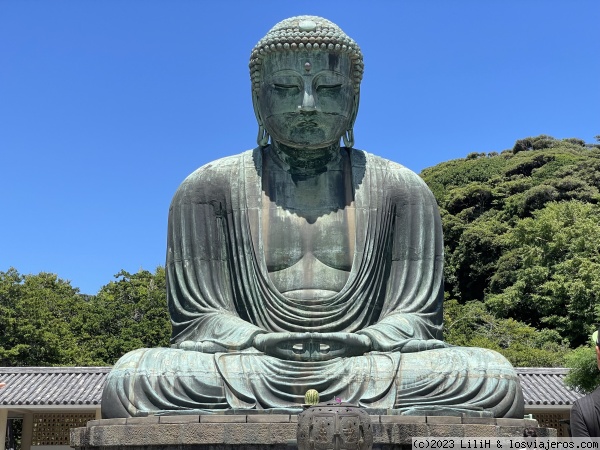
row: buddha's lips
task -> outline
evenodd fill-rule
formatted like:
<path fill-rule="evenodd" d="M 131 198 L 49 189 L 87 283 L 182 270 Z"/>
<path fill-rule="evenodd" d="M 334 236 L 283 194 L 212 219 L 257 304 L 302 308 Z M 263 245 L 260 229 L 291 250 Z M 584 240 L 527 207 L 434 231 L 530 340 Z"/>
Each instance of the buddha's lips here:
<path fill-rule="evenodd" d="M 292 126 L 301 125 L 311 125 L 318 126 L 320 121 L 320 115 L 324 113 L 319 112 L 305 113 L 291 112 L 293 113 L 285 113 L 281 115 L 277 114 L 272 115 L 267 117 L 269 119 L 271 118 L 284 117 L 287 122 Z"/>
<path fill-rule="evenodd" d="M 291 126 L 308 127 L 319 127 L 321 121 L 319 115 L 309 115 L 300 114 L 289 117 Z"/>
<path fill-rule="evenodd" d="M 319 125 L 316 121 L 312 120 L 302 120 L 297 122 L 297 125 L 305 127 L 308 126 L 319 126 Z"/>

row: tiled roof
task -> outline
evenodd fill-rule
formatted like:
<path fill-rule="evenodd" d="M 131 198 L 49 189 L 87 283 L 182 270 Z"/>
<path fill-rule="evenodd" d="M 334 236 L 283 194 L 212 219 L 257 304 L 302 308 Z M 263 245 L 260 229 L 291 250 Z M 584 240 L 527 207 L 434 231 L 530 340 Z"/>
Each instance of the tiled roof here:
<path fill-rule="evenodd" d="M 107 367 L 14 367 L 10 368 L 0 368 L 0 382 L 4 382 L 8 385 L 0 391 L 0 406 L 5 405 L 15 406 L 20 405 L 99 405 L 106 376 L 111 368 Z M 566 387 L 562 381 L 568 372 L 566 368 L 516 368 L 524 394 L 525 405 L 534 406 L 570 405 L 582 395 Z"/>
<path fill-rule="evenodd" d="M 569 370 L 566 368 L 516 368 L 517 373 L 523 390 L 525 405 L 533 406 L 572 405 L 574 401 L 583 395 L 564 386 L 564 379 Z"/>
<path fill-rule="evenodd" d="M 37 405 L 41 406 L 54 405 L 68 406 L 73 405 L 100 405 L 102 392 L 106 376 L 111 368 L 105 367 L 0 367 L 0 382 L 6 383 L 6 387 L 0 389 L 0 407 L 7 405 L 12 406 L 20 406 Z"/>

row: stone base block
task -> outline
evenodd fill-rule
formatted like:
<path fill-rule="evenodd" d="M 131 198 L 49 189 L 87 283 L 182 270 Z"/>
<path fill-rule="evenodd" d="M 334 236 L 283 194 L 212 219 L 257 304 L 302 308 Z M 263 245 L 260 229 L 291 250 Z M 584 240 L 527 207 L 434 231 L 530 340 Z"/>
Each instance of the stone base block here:
<path fill-rule="evenodd" d="M 297 416 L 280 414 L 262 414 L 258 415 L 226 415 L 152 416 L 141 418 L 97 420 L 89 421 L 86 428 L 76 428 L 71 431 L 71 447 L 80 450 L 291 450 L 296 447 Z M 524 427 L 535 427 L 539 437 L 556 437 L 556 429 L 537 427 L 537 421 L 530 419 L 501 419 L 435 416 L 371 415 L 374 437 L 373 450 L 410 448 L 412 437 L 522 437 Z"/>

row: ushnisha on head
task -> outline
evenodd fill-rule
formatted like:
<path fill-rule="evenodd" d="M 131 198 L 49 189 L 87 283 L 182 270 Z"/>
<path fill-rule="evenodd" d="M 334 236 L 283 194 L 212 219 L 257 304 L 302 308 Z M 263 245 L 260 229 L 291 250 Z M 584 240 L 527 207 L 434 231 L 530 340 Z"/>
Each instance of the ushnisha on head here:
<path fill-rule="evenodd" d="M 354 89 L 358 94 L 364 70 L 363 55 L 358 45 L 335 24 L 328 20 L 317 16 L 296 16 L 277 23 L 253 48 L 249 65 L 253 92 L 259 92 L 261 76 L 261 65 L 264 57 L 272 52 L 295 51 L 301 50 L 324 51 L 348 55 L 352 62 L 352 78 L 354 82 Z"/>
<path fill-rule="evenodd" d="M 315 16 L 298 16 L 283 20 L 274 26 L 253 49 L 249 65 L 252 84 L 253 103 L 259 126 L 258 145 L 263 146 L 268 144 L 270 134 L 276 142 L 289 145 L 286 139 L 296 146 L 309 149 L 316 148 L 319 139 L 321 144 L 330 145 L 337 137 L 337 144 L 342 137 L 347 148 L 353 146 L 353 126 L 358 110 L 360 87 L 364 69 L 362 53 L 358 45 L 335 24 L 323 18 Z M 299 123 L 297 118 L 302 115 L 314 114 L 313 120 Z M 295 134 L 289 130 L 296 128 Z M 309 128 L 312 122 L 314 129 Z"/>

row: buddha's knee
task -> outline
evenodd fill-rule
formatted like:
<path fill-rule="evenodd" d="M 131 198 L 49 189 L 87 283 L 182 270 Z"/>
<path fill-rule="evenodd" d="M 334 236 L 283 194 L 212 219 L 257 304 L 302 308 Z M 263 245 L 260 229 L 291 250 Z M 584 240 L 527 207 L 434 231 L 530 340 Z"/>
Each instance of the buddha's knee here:
<path fill-rule="evenodd" d="M 482 377 L 486 372 L 493 373 L 503 373 L 509 376 L 515 375 L 513 367 L 504 356 L 495 351 L 486 349 L 471 347 L 448 347 L 450 348 L 437 349 L 416 353 L 402 354 L 402 369 L 418 372 L 430 372 L 443 373 L 451 371 L 467 371 L 475 373 L 481 372 Z"/>
<path fill-rule="evenodd" d="M 514 375 L 516 380 L 516 375 L 513 367 L 509 361 L 502 355 L 496 351 L 482 348 L 470 347 L 452 347 L 446 350 L 449 350 L 455 360 L 463 361 L 464 365 L 470 370 L 483 370 Z"/>
<path fill-rule="evenodd" d="M 417 409 L 434 405 L 462 413 L 470 409 L 484 412 L 494 417 L 522 417 L 523 409 L 523 400 L 518 378 L 510 363 L 501 355 L 494 351 L 479 348 L 452 347 L 402 355 L 398 382 L 399 388 L 398 407 Z"/>
<path fill-rule="evenodd" d="M 418 386 L 422 386 L 429 383 L 436 385 L 439 391 L 447 389 L 453 390 L 460 386 L 459 390 L 467 389 L 467 385 L 474 389 L 482 383 L 495 380 L 497 382 L 492 384 L 501 384 L 505 386 L 518 382 L 516 374 L 510 363 L 499 353 L 487 349 L 463 347 L 449 347 L 451 348 L 438 349 L 415 353 L 403 354 L 400 367 L 399 380 L 401 389 L 413 389 Z"/>
<path fill-rule="evenodd" d="M 120 358 L 107 377 L 102 399 L 102 417 L 128 417 L 150 413 L 154 411 L 171 409 L 171 404 L 176 404 L 175 398 L 182 394 L 176 391 L 181 388 L 185 391 L 196 392 L 206 403 L 221 402 L 224 395 L 223 382 L 214 362 L 214 355 L 167 348 L 133 350 Z"/>
<path fill-rule="evenodd" d="M 122 356 L 115 364 L 111 373 L 109 377 L 116 371 L 134 370 L 139 366 L 140 366 L 146 355 L 150 351 L 153 349 L 141 348 L 129 352 Z"/>
<path fill-rule="evenodd" d="M 144 356 L 149 349 L 137 349 L 122 356 L 117 362 L 107 377 L 105 386 L 103 390 L 101 405 L 102 418 L 124 418 L 136 415 L 131 410 L 132 403 L 129 399 L 132 391 L 132 384 L 135 380 L 135 373 Z"/>

